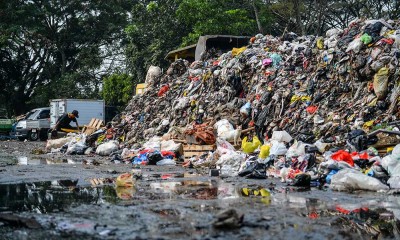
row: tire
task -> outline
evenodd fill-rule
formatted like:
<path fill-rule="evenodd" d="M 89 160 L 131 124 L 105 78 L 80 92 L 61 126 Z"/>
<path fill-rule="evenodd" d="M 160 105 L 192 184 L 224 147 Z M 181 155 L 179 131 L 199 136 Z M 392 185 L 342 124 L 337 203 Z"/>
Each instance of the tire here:
<path fill-rule="evenodd" d="M 28 136 L 29 140 L 33 141 L 37 141 L 39 138 L 39 134 L 36 130 L 36 132 L 29 132 Z"/>

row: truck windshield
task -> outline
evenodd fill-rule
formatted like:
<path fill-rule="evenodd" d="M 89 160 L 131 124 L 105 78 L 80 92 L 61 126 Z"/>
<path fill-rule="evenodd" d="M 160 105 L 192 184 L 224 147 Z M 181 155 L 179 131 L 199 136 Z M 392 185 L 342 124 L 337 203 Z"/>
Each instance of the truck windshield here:
<path fill-rule="evenodd" d="M 35 120 L 40 111 L 41 110 L 36 110 L 29 112 L 26 118 L 26 119 L 31 120 Z"/>

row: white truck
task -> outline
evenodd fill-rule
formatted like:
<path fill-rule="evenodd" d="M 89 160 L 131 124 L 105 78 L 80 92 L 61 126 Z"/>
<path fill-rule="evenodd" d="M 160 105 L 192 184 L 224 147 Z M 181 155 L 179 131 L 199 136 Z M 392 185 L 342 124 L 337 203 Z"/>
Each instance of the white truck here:
<path fill-rule="evenodd" d="M 79 126 L 88 125 L 91 119 L 94 118 L 100 119 L 104 121 L 105 119 L 105 105 L 104 100 L 75 99 L 54 99 L 50 101 L 50 127 L 52 128 L 55 126 L 56 122 L 61 115 L 65 113 L 71 112 L 76 109 L 79 113 L 79 117 L 78 119 Z"/>

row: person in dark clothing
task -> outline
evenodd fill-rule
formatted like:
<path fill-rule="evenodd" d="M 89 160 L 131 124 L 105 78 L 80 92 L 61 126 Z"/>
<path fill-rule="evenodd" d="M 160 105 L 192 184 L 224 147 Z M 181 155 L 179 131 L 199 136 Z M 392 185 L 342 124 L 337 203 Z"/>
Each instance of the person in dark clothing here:
<path fill-rule="evenodd" d="M 70 113 L 65 113 L 61 116 L 59 118 L 57 121 L 56 125 L 54 126 L 53 131 L 58 131 L 62 128 L 73 129 L 79 129 L 79 125 L 77 119 L 78 117 L 79 119 L 79 112 L 76 110 L 74 110 Z M 75 122 L 76 126 L 76 128 L 72 127 L 70 124 L 72 121 Z"/>

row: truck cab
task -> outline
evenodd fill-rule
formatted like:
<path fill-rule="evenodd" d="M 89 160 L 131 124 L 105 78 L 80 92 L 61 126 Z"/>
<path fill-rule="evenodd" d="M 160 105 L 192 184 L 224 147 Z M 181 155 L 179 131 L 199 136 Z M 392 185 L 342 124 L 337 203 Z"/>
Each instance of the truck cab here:
<path fill-rule="evenodd" d="M 29 111 L 24 119 L 19 121 L 16 126 L 16 132 L 15 136 L 22 141 L 26 139 L 33 141 L 35 141 L 39 139 L 43 140 L 47 140 L 47 132 L 50 127 L 50 107 L 45 107 L 43 108 L 37 108 Z"/>

